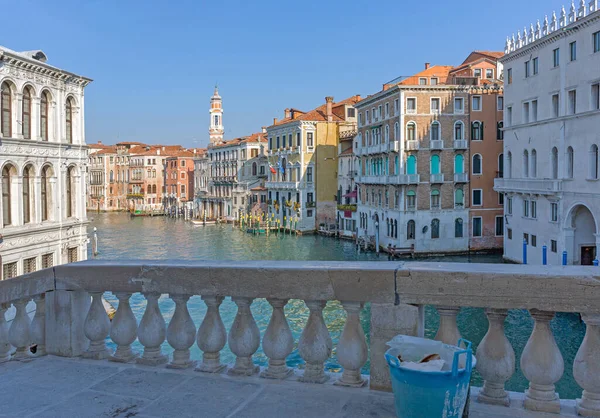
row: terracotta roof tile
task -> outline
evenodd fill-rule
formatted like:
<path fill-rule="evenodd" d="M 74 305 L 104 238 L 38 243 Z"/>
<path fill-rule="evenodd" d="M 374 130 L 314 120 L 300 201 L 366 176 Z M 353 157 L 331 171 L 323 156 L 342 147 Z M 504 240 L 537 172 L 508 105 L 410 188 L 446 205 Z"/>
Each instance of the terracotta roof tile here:
<path fill-rule="evenodd" d="M 323 104 L 315 109 L 299 115 L 294 115 L 294 118 L 285 118 L 276 122 L 272 126 L 277 126 L 300 120 L 309 121 L 327 121 L 326 108 L 326 104 Z M 332 110 L 333 121 L 344 121 L 345 118 L 339 116 L 338 112 L 334 112 L 333 110 L 343 105 L 349 105 L 353 106 L 361 100 L 360 96 L 357 95 L 332 104 Z"/>

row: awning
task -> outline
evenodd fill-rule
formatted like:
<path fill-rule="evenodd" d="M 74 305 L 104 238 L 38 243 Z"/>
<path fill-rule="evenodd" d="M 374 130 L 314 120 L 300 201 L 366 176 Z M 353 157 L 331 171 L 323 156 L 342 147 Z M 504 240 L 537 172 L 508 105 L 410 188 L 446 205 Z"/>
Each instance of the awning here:
<path fill-rule="evenodd" d="M 351 192 L 342 196 L 342 197 L 347 198 L 356 198 L 357 196 L 357 191 L 355 190 Z"/>

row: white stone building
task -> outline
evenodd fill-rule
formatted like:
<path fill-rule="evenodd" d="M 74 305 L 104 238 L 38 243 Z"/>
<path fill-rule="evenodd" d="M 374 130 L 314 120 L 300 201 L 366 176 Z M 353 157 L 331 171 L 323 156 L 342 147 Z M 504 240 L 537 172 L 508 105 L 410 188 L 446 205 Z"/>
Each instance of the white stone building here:
<path fill-rule="evenodd" d="M 42 51 L 16 52 L 0 46 L 0 154 L 1 190 L 0 211 L 1 215 L 0 256 L 2 280 L 50 266 L 85 259 L 87 254 L 86 179 L 88 147 L 85 142 L 84 111 L 84 89 L 92 80 L 54 67 L 46 63 L 47 58 Z"/>
<path fill-rule="evenodd" d="M 348 131 L 340 134 L 340 140 L 338 158 L 338 165 L 337 175 L 338 179 L 337 206 L 337 224 L 340 237 L 354 239 L 356 238 L 357 218 L 357 190 L 355 180 L 358 173 L 358 159 L 354 152 L 354 141 L 357 131 Z"/>
<path fill-rule="evenodd" d="M 527 263 L 542 264 L 542 246 L 547 245 L 547 260 L 550 265 L 561 264 L 563 251 L 567 251 L 567 264 L 590 264 L 597 257 L 600 244 L 600 184 L 598 149 L 600 143 L 600 13 L 597 0 L 560 11 L 559 18 L 555 15 L 507 40 L 506 53 L 503 59 L 505 88 L 504 140 L 505 176 L 495 182 L 495 190 L 506 193 L 505 212 L 504 257 L 514 262 L 523 262 L 524 240 L 527 244 Z"/>

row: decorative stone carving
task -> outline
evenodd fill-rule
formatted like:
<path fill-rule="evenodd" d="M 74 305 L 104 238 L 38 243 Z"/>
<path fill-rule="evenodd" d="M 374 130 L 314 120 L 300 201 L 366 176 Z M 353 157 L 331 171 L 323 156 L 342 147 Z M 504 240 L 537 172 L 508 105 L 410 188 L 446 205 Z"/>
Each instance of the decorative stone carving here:
<path fill-rule="evenodd" d="M 203 352 L 203 358 L 201 364 L 194 370 L 202 372 L 218 373 L 224 370 L 227 366 L 220 363 L 220 352 L 226 344 L 227 336 L 225 328 L 220 315 L 219 308 L 224 298 L 220 296 L 201 296 L 207 307 L 207 311 L 203 321 L 198 330 L 197 335 L 197 345 Z"/>
<path fill-rule="evenodd" d="M 306 362 L 304 373 L 300 380 L 304 382 L 315 383 L 324 383 L 330 378 L 324 371 L 324 362 L 330 357 L 332 349 L 332 341 L 324 321 L 322 313 L 323 309 L 326 305 L 326 301 L 311 300 L 305 302 L 310 311 L 309 317 L 305 327 L 301 335 L 298 346 L 300 355 Z"/>
<path fill-rule="evenodd" d="M 478 347 L 476 352 L 477 364 L 477 369 L 484 379 L 484 384 L 482 389 L 477 398 L 478 402 L 508 406 L 510 405 L 510 401 L 508 393 L 504 389 L 505 382 L 512 376 L 515 370 L 515 354 L 513 349 L 504 332 L 504 322 L 507 316 L 508 311 L 504 309 L 485 309 L 489 324 L 488 330 Z"/>
<path fill-rule="evenodd" d="M 8 326 L 6 321 L 5 314 L 8 307 L 4 304 L 0 304 L 0 363 L 2 363 L 10 360 L 11 357 L 10 352 L 12 347 L 9 341 L 8 334 Z"/>
<path fill-rule="evenodd" d="M 280 299 L 268 299 L 268 301 L 273 308 L 271 318 L 263 338 L 263 350 L 269 359 L 268 367 L 261 373 L 261 377 L 277 379 L 284 379 L 293 373 L 293 370 L 286 366 L 286 359 L 293 349 L 294 340 L 288 323 L 285 316 L 283 308 L 287 304 L 288 300 Z"/>
<path fill-rule="evenodd" d="M 591 417 L 600 417 L 600 314 L 582 314 L 582 318 L 586 324 L 586 333 L 583 341 L 575 357 L 573 367 L 573 374 L 576 381 L 583 389 L 582 397 L 576 400 L 577 413 L 582 416 Z"/>
<path fill-rule="evenodd" d="M 137 356 L 132 352 L 131 345 L 135 340 L 137 332 L 137 323 L 130 305 L 130 298 L 132 294 L 127 292 L 116 292 L 115 295 L 119 301 L 118 307 L 111 324 L 110 336 L 113 341 L 117 344 L 117 348 L 114 354 L 110 359 L 111 361 L 122 362 L 129 362 Z"/>
<path fill-rule="evenodd" d="M 260 332 L 249 308 L 254 298 L 240 297 L 231 298 L 238 308 L 237 313 L 229 333 L 228 341 L 231 350 L 236 356 L 235 366 L 229 370 L 227 374 L 249 376 L 258 372 L 259 367 L 254 365 L 252 357 L 260 345 Z"/>
<path fill-rule="evenodd" d="M 450 345 L 456 345 L 461 336 L 457 324 L 457 316 L 460 311 L 460 307 L 455 307 L 439 306 L 435 308 L 438 312 L 440 319 L 438 330 L 434 339 Z"/>
<path fill-rule="evenodd" d="M 334 383 L 337 385 L 355 387 L 361 387 L 365 385 L 367 380 L 362 378 L 361 373 L 361 368 L 366 364 L 368 353 L 368 349 L 365 336 L 360 321 L 360 311 L 362 310 L 363 304 L 359 302 L 341 302 L 347 314 L 346 322 L 338 343 L 337 352 L 337 356 L 340 363 L 344 368 L 341 378 Z"/>
<path fill-rule="evenodd" d="M 534 328 L 521 356 L 520 364 L 523 374 L 529 381 L 529 387 L 525 392 L 524 407 L 530 410 L 556 413 L 560 413 L 560 404 L 559 397 L 555 390 L 555 384 L 563 374 L 564 368 L 563 359 L 550 328 L 549 323 L 554 316 L 554 312 L 546 312 L 533 309 L 529 311 L 535 322 Z"/>
<path fill-rule="evenodd" d="M 16 313 L 9 329 L 8 336 L 10 344 L 17 349 L 12 358 L 13 360 L 26 361 L 31 359 L 30 346 L 31 342 L 30 325 L 30 320 L 25 308 L 29 300 L 19 300 L 13 303 L 16 309 Z"/>
<path fill-rule="evenodd" d="M 43 294 L 35 297 L 34 300 L 36 304 L 36 312 L 32 321 L 31 326 L 31 337 L 32 343 L 37 345 L 36 352 L 36 356 L 42 356 L 47 355 L 45 345 L 46 347 L 45 328 L 46 327 L 45 320 L 45 295 Z"/>
<path fill-rule="evenodd" d="M 143 294 L 147 301 L 147 305 L 143 316 L 138 327 L 138 338 L 140 342 L 144 347 L 143 355 L 137 359 L 137 363 L 148 365 L 157 365 L 166 363 L 168 360 L 161 350 L 161 344 L 165 341 L 166 327 L 165 322 L 158 305 L 159 293 L 149 292 Z"/>
<path fill-rule="evenodd" d="M 92 300 L 89 310 L 84 323 L 84 332 L 86 337 L 91 341 L 88 349 L 83 355 L 84 358 L 99 359 L 106 359 L 110 354 L 105 342 L 105 340 L 109 333 L 110 327 L 110 321 L 102 303 L 102 298 L 103 292 L 90 292 Z"/>
<path fill-rule="evenodd" d="M 176 295 L 169 295 L 176 305 L 174 314 L 167 329 L 167 340 L 174 349 L 172 361 L 166 366 L 170 368 L 186 368 L 194 365 L 196 363 L 190 360 L 190 347 L 194 344 L 196 337 L 196 330 L 195 325 L 188 311 L 187 305 L 190 295 Z"/>

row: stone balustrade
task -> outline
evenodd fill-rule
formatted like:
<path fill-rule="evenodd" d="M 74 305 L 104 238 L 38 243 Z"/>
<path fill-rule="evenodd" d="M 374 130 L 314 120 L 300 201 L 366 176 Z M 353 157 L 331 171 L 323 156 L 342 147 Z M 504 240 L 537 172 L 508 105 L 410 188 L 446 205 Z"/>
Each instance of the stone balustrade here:
<path fill-rule="evenodd" d="M 369 381 L 371 389 L 390 390 L 389 373 L 383 357 L 386 342 L 398 333 L 424 335 L 424 305 L 435 305 L 440 317 L 440 324 L 435 339 L 454 345 L 461 336 L 456 319 L 462 307 L 483 307 L 490 326 L 476 350 L 477 368 L 485 382 L 474 400 L 483 404 L 511 406 L 505 384 L 515 372 L 515 353 L 503 329 L 509 309 L 528 309 L 534 321 L 534 327 L 520 359 L 520 367 L 529 384 L 523 403 L 526 410 L 559 413 L 562 407 L 554 386 L 564 373 L 564 363 L 549 324 L 556 312 L 578 312 L 586 325 L 586 333 L 574 361 L 573 376 L 584 391 L 576 402 L 578 413 L 583 416 L 600 416 L 600 269 L 592 267 L 570 267 L 443 263 L 347 262 L 136 262 L 115 263 L 92 261 L 60 266 L 0 283 L 0 361 L 27 361 L 47 353 L 69 357 L 81 355 L 92 359 L 140 363 L 154 366 L 165 364 L 171 368 L 194 368 L 197 372 L 214 373 L 225 372 L 240 376 L 258 375 L 271 379 L 285 379 L 294 374 L 303 382 L 322 383 L 332 378 L 323 367 L 333 351 L 333 342 L 322 315 L 326 301 L 339 300 L 346 313 L 345 325 L 336 347 L 338 360 L 344 371 L 334 379 L 336 385 L 361 388 Z M 285 362 L 296 344 L 283 309 L 291 298 L 304 300 L 310 315 L 298 341 L 298 352 L 306 364 L 303 371 L 295 373 Z M 265 298 L 273 309 L 270 320 L 262 338 L 250 306 L 256 298 Z M 207 309 L 201 323 L 195 325 L 186 305 L 192 295 L 200 295 Z M 231 297 L 237 308 L 234 322 L 227 333 L 219 309 L 224 297 Z M 138 325 L 128 300 L 138 291 L 148 302 Z M 120 302 L 111 322 L 100 300 L 105 292 L 112 292 Z M 176 306 L 168 324 L 158 304 L 158 297 L 167 293 Z M 371 304 L 369 347 L 359 319 L 366 302 Z M 261 370 L 252 359 L 261 345 L 269 363 Z M 229 366 L 221 362 L 221 352 L 227 343 L 236 362 Z M 16 315 L 9 325 L 3 316 L 10 303 L 16 307 Z M 196 362 L 190 358 L 190 349 L 195 343 L 202 352 L 202 358 Z M 35 301 L 37 308 L 32 320 L 24 309 L 30 299 Z M 370 355 L 370 378 L 360 373 Z M 136 338 L 143 347 L 142 353 L 135 353 L 131 347 Z M 163 350 L 165 340 L 174 351 L 168 357 Z M 31 344 L 38 344 L 35 356 L 28 351 Z M 114 343 L 115 351 L 107 347 L 108 337 Z"/>

